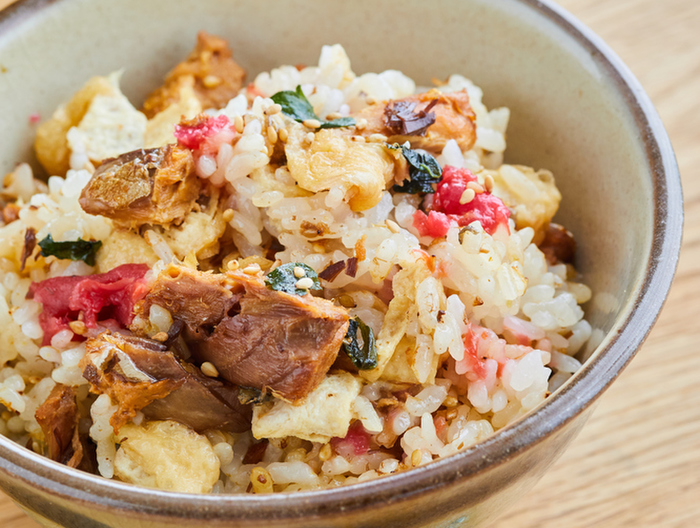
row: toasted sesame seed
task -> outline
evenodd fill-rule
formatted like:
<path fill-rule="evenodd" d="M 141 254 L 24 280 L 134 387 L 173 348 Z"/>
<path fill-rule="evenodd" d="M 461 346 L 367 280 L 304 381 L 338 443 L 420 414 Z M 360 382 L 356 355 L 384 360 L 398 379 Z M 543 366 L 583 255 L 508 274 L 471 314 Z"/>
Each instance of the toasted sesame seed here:
<path fill-rule="evenodd" d="M 388 138 L 384 135 L 383 134 L 375 133 L 376 134 L 371 134 L 368 139 L 370 142 L 383 143 L 387 142 Z"/>
<path fill-rule="evenodd" d="M 475 198 L 476 194 L 474 190 L 470 188 L 466 188 L 463 192 L 458 202 L 462 205 L 466 204 L 470 202 Z"/>
<path fill-rule="evenodd" d="M 422 460 L 422 450 L 420 449 L 415 449 L 411 454 L 411 463 L 413 467 L 415 467 L 419 466 Z"/>
<path fill-rule="evenodd" d="M 246 274 L 253 275 L 259 273 L 261 270 L 260 266 L 256 263 L 254 263 L 245 267 L 242 271 Z"/>
<path fill-rule="evenodd" d="M 226 266 L 228 270 L 233 271 L 234 271 L 238 270 L 240 266 L 239 262 L 235 259 L 232 259 L 227 262 Z"/>
<path fill-rule="evenodd" d="M 266 469 L 261 467 L 255 467 L 251 472 L 250 481 L 252 486 L 253 492 L 257 494 L 264 493 L 272 493 L 274 490 L 272 477 Z"/>
<path fill-rule="evenodd" d="M 200 368 L 203 374 L 207 375 L 206 376 L 214 378 L 219 376 L 219 372 L 215 366 L 210 362 L 205 362 L 203 363 L 202 363 Z"/>
<path fill-rule="evenodd" d="M 163 342 L 167 341 L 169 336 L 166 332 L 161 331 L 157 333 L 151 338 L 157 341 Z"/>
<path fill-rule="evenodd" d="M 484 175 L 484 186 L 487 192 L 491 192 L 495 184 L 493 177 L 489 174 Z"/>
<path fill-rule="evenodd" d="M 208 88 L 214 88 L 222 84 L 222 80 L 220 77 L 213 75 L 207 75 L 202 81 L 205 87 Z"/>
<path fill-rule="evenodd" d="M 295 266 L 293 270 L 293 273 L 296 278 L 300 279 L 304 277 L 305 277 L 306 273 L 304 269 L 303 268 L 299 266 Z"/>
<path fill-rule="evenodd" d="M 388 219 L 386 220 L 385 221 L 386 227 L 393 233 L 399 233 L 401 229 L 399 225 L 394 221 L 389 219 Z"/>
<path fill-rule="evenodd" d="M 224 221 L 228 223 L 229 222 L 233 219 L 234 215 L 234 210 L 229 208 L 222 213 L 222 217 Z"/>
<path fill-rule="evenodd" d="M 376 99 L 373 97 L 368 95 L 368 96 L 365 97 L 365 101 L 368 105 L 372 105 L 376 103 Z"/>
<path fill-rule="evenodd" d="M 308 277 L 305 277 L 300 279 L 296 282 L 295 287 L 298 289 L 307 290 L 313 287 L 314 283 L 312 279 Z"/>
<path fill-rule="evenodd" d="M 366 139 L 364 136 L 358 135 L 353 135 L 355 136 L 351 136 L 351 140 L 356 142 L 360 142 L 362 143 L 366 141 Z"/>
<path fill-rule="evenodd" d="M 450 408 L 455 407 L 459 404 L 459 400 L 454 396 L 447 396 L 443 403 L 444 406 Z"/>
<path fill-rule="evenodd" d="M 83 335 L 87 332 L 87 328 L 84 322 L 80 321 L 72 321 L 68 323 L 69 328 L 76 334 L 79 335 Z"/>
<path fill-rule="evenodd" d="M 286 142 L 288 138 L 288 133 L 286 129 L 285 128 L 281 128 L 278 132 L 278 136 L 279 138 L 282 142 Z"/>
<path fill-rule="evenodd" d="M 476 194 L 480 194 L 484 192 L 484 188 L 478 183 L 473 181 L 467 183 L 467 189 L 469 189 L 473 190 Z"/>
<path fill-rule="evenodd" d="M 330 443 L 326 443 L 320 450 L 319 453 L 319 458 L 321 461 L 325 461 L 329 459 L 332 455 L 332 449 Z"/>
<path fill-rule="evenodd" d="M 329 113 L 326 117 L 326 119 L 331 120 L 339 119 L 340 118 L 344 116 L 338 112 L 332 112 L 334 113 Z"/>
<path fill-rule="evenodd" d="M 234 117 L 233 123 L 235 128 L 238 133 L 242 133 L 244 129 L 244 122 L 243 117 L 237 114 Z"/>
<path fill-rule="evenodd" d="M 367 127 L 368 123 L 366 119 L 362 118 L 358 120 L 357 119 L 356 126 L 355 124 L 357 130 L 363 130 Z"/>
<path fill-rule="evenodd" d="M 281 112 L 282 108 L 281 105 L 277 104 L 273 104 L 266 109 L 264 113 L 269 116 L 274 115 Z"/>
<path fill-rule="evenodd" d="M 308 119 L 303 121 L 303 125 L 307 127 L 308 128 L 313 128 L 315 129 L 320 128 L 321 124 L 319 120 L 315 119 Z"/>
<path fill-rule="evenodd" d="M 314 142 L 315 136 L 313 132 L 309 132 L 306 136 L 306 138 L 307 142 L 312 143 Z"/>
<path fill-rule="evenodd" d="M 278 136 L 277 132 L 273 126 L 268 126 L 267 129 L 267 135 L 268 141 L 272 144 L 276 143 L 278 138 Z"/>
<path fill-rule="evenodd" d="M 352 308 L 356 307 L 356 304 L 354 300 L 350 295 L 346 294 L 342 294 L 338 297 L 338 301 L 340 305 L 346 308 Z"/>

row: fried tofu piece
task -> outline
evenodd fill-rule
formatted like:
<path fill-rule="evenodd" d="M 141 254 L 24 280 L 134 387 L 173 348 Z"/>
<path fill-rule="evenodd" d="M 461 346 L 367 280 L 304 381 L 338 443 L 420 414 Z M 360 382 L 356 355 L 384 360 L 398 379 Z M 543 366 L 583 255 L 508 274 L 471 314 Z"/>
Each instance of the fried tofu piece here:
<path fill-rule="evenodd" d="M 82 192 L 79 202 L 85 212 L 110 218 L 118 225 L 124 227 L 138 227 L 144 224 L 167 225 L 182 218 L 193 209 L 200 193 L 201 183 L 195 172 L 194 159 L 189 149 L 175 145 L 168 145 L 158 149 L 142 149 L 124 154 L 115 159 L 107 160 L 96 171 Z"/>
<path fill-rule="evenodd" d="M 253 435 L 257 438 L 281 438 L 292 436 L 316 442 L 327 442 L 333 437 L 346 437 L 351 420 L 355 417 L 354 403 L 362 388 L 362 382 L 348 372 L 328 375 L 314 391 L 310 393 L 302 403 L 296 405 L 277 400 L 273 403 L 260 404 L 254 407 L 252 426 Z M 329 408 L 334 409 L 330 413 Z"/>
<path fill-rule="evenodd" d="M 38 160 L 49 174 L 63 176 L 70 167 L 70 150 L 67 137 L 68 132 L 73 126 L 78 126 L 87 112 L 94 98 L 100 96 L 115 97 L 121 95 L 116 85 L 114 76 L 108 77 L 95 77 L 90 79 L 66 104 L 59 106 L 50 119 L 38 126 L 35 142 L 35 149 Z"/>
<path fill-rule="evenodd" d="M 174 135 L 175 126 L 180 123 L 183 119 L 187 120 L 192 119 L 201 113 L 203 109 L 201 103 L 194 90 L 194 78 L 190 76 L 180 77 L 178 89 L 179 95 L 177 101 L 161 111 L 151 118 L 147 123 L 144 144 L 146 148 L 160 147 L 167 144 L 176 142 Z"/>
<path fill-rule="evenodd" d="M 403 143 L 408 141 L 412 148 L 419 148 L 434 153 L 439 154 L 450 139 L 454 139 L 462 151 L 470 150 L 476 141 L 476 116 L 470 104 L 468 95 L 466 90 L 448 93 L 442 93 L 437 90 L 433 89 L 427 92 L 410 96 L 396 101 L 386 101 L 368 106 L 354 116 L 358 122 L 362 119 L 367 120 L 367 125 L 360 133 L 367 138 L 373 134 L 382 134 L 388 137 L 389 143 Z M 386 108 L 397 103 L 416 103 L 415 110 L 419 111 L 429 108 L 428 113 L 435 113 L 435 122 L 428 126 L 424 134 L 404 135 L 400 134 L 396 128 L 391 125 L 391 120 Z"/>
<path fill-rule="evenodd" d="M 342 188 L 352 211 L 365 211 L 375 206 L 381 199 L 383 192 L 394 177 L 395 163 L 393 157 L 382 144 L 376 143 L 357 142 L 338 130 L 323 129 L 316 133 L 313 142 L 309 145 L 306 138 L 308 131 L 304 126 L 296 125 L 291 129 L 285 149 L 290 174 L 302 189 L 316 193 L 336 188 Z"/>
<path fill-rule="evenodd" d="M 220 461 L 207 438 L 174 421 L 155 421 L 142 426 L 130 424 L 123 426 L 118 438 L 121 444 L 114 461 L 114 475 L 121 481 L 156 489 L 186 493 L 209 493 L 219 478 L 220 470 Z"/>
<path fill-rule="evenodd" d="M 549 223 L 557 211 L 561 200 L 561 194 L 557 188 L 552 173 L 546 170 L 536 171 L 530 167 L 518 165 L 503 165 L 496 171 L 487 171 L 493 178 L 494 183 L 492 193 L 503 201 L 511 209 L 517 230 L 528 226 L 535 230 L 534 243 L 539 243 L 544 237 Z"/>
<path fill-rule="evenodd" d="M 198 34 L 196 47 L 184 61 L 180 63 L 167 75 L 164 85 L 153 92 L 144 102 L 143 111 L 149 119 L 180 101 L 182 86 L 191 80 L 194 91 L 203 109 L 216 108 L 222 108 L 232 98 L 237 95 L 245 80 L 245 71 L 232 59 L 232 53 L 225 40 L 202 31 Z"/>

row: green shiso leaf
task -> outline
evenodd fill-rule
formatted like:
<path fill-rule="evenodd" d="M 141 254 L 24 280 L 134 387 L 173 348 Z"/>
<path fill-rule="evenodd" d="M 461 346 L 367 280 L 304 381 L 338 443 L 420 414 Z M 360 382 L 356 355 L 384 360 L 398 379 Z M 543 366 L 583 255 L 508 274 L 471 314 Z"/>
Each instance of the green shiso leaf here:
<path fill-rule="evenodd" d="M 387 147 L 394 150 L 400 149 L 409 166 L 409 172 L 410 180 L 405 181 L 402 185 L 394 185 L 392 189 L 396 192 L 415 194 L 422 193 L 435 193 L 434 185 L 438 183 L 442 176 L 442 169 L 436 159 L 431 155 L 425 152 L 411 149 L 407 142 L 403 145 L 395 144 L 391 145 L 387 144 Z"/>
<path fill-rule="evenodd" d="M 80 260 L 91 266 L 95 266 L 95 254 L 102 245 L 102 241 L 89 241 L 81 239 L 74 241 L 55 242 L 50 233 L 42 240 L 38 244 L 41 249 L 40 254 L 45 257 L 54 256 L 60 259 Z"/>
<path fill-rule="evenodd" d="M 279 91 L 270 98 L 282 107 L 282 112 L 296 121 L 302 123 L 307 120 L 317 120 L 321 124 L 319 128 L 337 128 L 355 126 L 355 120 L 350 117 L 344 117 L 328 121 L 320 118 L 315 114 L 312 106 L 304 94 L 299 84 L 295 91 Z"/>
<path fill-rule="evenodd" d="M 296 288 L 296 284 L 300 279 L 294 275 L 294 268 L 299 267 L 305 271 L 305 277 L 309 278 L 313 281 L 312 290 L 321 290 L 322 288 L 317 273 L 308 265 L 301 263 L 287 263 L 276 268 L 268 274 L 265 280 L 267 287 L 271 289 L 301 296 L 306 295 L 309 290 Z"/>
<path fill-rule="evenodd" d="M 370 370 L 376 368 L 378 364 L 377 353 L 374 334 L 371 328 L 358 317 L 350 319 L 347 333 L 343 342 L 343 349 L 355 366 L 361 370 Z M 361 347 L 358 338 L 358 329 L 362 337 L 363 344 Z"/>

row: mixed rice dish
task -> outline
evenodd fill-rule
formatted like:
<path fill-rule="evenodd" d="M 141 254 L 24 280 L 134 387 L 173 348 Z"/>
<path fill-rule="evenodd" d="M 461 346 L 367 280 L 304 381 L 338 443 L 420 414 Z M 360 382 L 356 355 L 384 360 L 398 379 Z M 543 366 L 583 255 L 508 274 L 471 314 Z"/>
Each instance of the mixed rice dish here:
<path fill-rule="evenodd" d="M 201 32 L 194 50 L 137 109 L 119 90 L 119 73 L 91 79 L 36 130 L 35 154 L 50 178 L 38 180 L 27 163 L 5 176 L 0 199 L 0 434 L 58 462 L 111 479 L 162 490 L 196 493 L 264 493 L 337 487 L 406 470 L 467 449 L 535 408 L 581 366 L 574 356 L 585 348 L 592 332 L 580 306 L 592 296 L 572 266 L 576 246 L 571 232 L 551 222 L 562 199 L 550 171 L 503 163 L 509 109 L 486 109 L 480 88 L 458 73 L 428 89 L 396 70 L 356 75 L 341 45 L 323 46 L 318 66 L 281 66 L 248 82 L 224 40 Z"/>

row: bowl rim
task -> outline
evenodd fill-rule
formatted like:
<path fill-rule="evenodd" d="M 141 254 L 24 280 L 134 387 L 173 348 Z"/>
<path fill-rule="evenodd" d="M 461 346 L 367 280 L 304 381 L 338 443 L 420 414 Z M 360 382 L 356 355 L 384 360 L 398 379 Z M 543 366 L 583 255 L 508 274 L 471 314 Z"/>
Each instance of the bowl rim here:
<path fill-rule="evenodd" d="M 0 470 L 48 494 L 74 502 L 162 517 L 172 516 L 208 519 L 230 517 L 234 511 L 238 520 L 275 519 L 297 519 L 311 515 L 318 516 L 397 502 L 473 477 L 520 454 L 561 429 L 592 404 L 619 375 L 636 353 L 652 328 L 667 297 L 676 269 L 680 252 L 683 220 L 682 193 L 679 171 L 670 141 L 656 110 L 638 81 L 617 55 L 591 30 L 552 0 L 509 0 L 524 6 L 553 23 L 575 40 L 607 75 L 625 102 L 644 143 L 648 165 L 651 171 L 654 202 L 653 235 L 649 257 L 643 276 L 624 318 L 606 344 L 578 371 L 573 379 L 532 412 L 473 447 L 453 455 L 409 471 L 339 488 L 289 494 L 254 495 L 197 495 L 169 492 L 132 486 L 72 469 L 34 453 L 0 435 Z M 20 0 L 0 11 L 0 35 L 44 7 L 56 4 L 59 0 Z"/>

